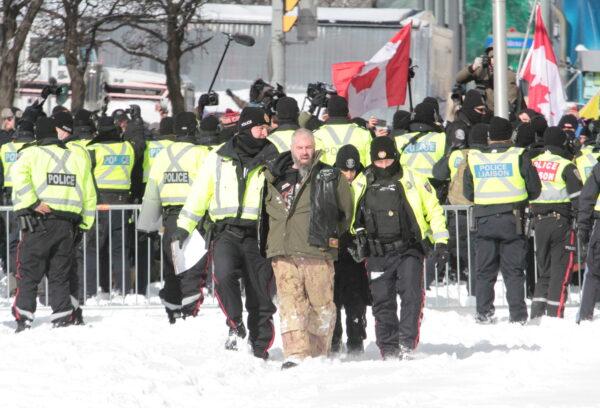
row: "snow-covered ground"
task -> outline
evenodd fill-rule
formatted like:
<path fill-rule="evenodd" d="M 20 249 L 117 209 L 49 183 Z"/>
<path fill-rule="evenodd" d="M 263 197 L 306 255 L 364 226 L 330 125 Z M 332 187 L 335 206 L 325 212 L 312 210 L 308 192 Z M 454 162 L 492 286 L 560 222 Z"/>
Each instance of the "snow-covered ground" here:
<path fill-rule="evenodd" d="M 468 311 L 438 310 L 426 309 L 422 327 L 421 342 L 413 361 L 381 361 L 374 342 L 373 321 L 370 315 L 366 353 L 358 358 L 340 356 L 310 360 L 293 370 L 281 371 L 282 354 L 279 334 L 271 351 L 271 359 L 266 362 L 254 358 L 246 351 L 230 352 L 222 348 L 226 333 L 222 311 L 210 304 L 202 309 L 199 316 L 170 326 L 160 308 L 88 308 L 85 312 L 87 326 L 51 329 L 47 310 L 40 311 L 32 329 L 19 335 L 13 335 L 14 323 L 7 309 L 0 310 L 0 406 L 9 408 L 56 407 L 101 408 L 134 407 L 203 407 L 205 403 L 220 407 L 344 407 L 565 407 L 600 407 L 600 354 L 598 348 L 600 320 L 578 326 L 574 323 L 575 309 L 570 307 L 564 320 L 544 319 L 540 325 L 519 326 L 507 323 L 507 309 L 499 309 L 500 322 L 494 326 L 477 326 Z"/>

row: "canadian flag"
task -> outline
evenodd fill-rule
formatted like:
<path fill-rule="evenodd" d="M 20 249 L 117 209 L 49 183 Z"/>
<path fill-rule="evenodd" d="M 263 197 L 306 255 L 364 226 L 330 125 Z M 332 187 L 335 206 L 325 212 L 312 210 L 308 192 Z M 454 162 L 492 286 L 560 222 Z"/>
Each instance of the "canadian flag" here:
<path fill-rule="evenodd" d="M 408 76 L 410 48 L 411 24 L 408 24 L 400 30 L 367 62 L 345 62 L 332 65 L 332 74 L 333 82 L 339 95 L 344 97 L 348 100 L 350 115 L 356 117 L 374 109 L 403 105 L 405 101 Z"/>
<path fill-rule="evenodd" d="M 536 18 L 534 40 L 525 60 L 523 67 L 518 76 L 529 83 L 529 92 L 528 107 L 544 115 L 549 124 L 553 126 L 557 125 L 566 108 L 566 103 L 557 63 L 552 44 L 546 30 L 542 16 L 541 7 L 538 3 L 536 7 Z"/>

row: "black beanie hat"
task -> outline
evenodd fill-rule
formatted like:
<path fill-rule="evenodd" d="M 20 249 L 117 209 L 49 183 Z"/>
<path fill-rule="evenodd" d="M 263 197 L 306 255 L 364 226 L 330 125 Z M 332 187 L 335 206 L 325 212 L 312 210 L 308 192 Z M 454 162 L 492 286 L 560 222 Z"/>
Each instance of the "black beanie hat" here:
<path fill-rule="evenodd" d="M 376 137 L 372 142 L 370 148 L 370 154 L 372 162 L 382 159 L 398 159 L 398 154 L 396 145 L 393 139 L 389 137 Z"/>
<path fill-rule="evenodd" d="M 535 142 L 535 132 L 533 128 L 530 123 L 523 123 L 518 126 L 515 144 L 518 147 L 527 147 Z"/>
<path fill-rule="evenodd" d="M 238 131 L 242 131 L 250 129 L 255 126 L 265 125 L 269 123 L 269 119 L 267 114 L 262 108 L 256 107 L 245 107 L 242 111 L 238 123 Z"/>
<path fill-rule="evenodd" d="M 73 118 L 69 112 L 65 111 L 59 111 L 54 113 L 52 117 L 56 123 L 56 127 L 60 129 L 69 133 L 73 133 L 73 125 L 74 123 Z"/>
<path fill-rule="evenodd" d="M 65 107 L 61 105 L 58 105 L 54 107 L 52 111 L 52 116 L 53 116 L 59 112 L 65 112 L 69 113 L 69 110 Z"/>
<path fill-rule="evenodd" d="M 411 116 L 410 112 L 402 110 L 399 110 L 394 113 L 393 120 L 393 129 L 396 130 L 407 130 L 410 123 Z"/>
<path fill-rule="evenodd" d="M 488 144 L 489 125 L 484 123 L 478 123 L 473 126 L 470 131 L 467 137 L 469 146 L 482 145 L 484 146 Z"/>
<path fill-rule="evenodd" d="M 218 120 L 215 115 L 207 115 L 200 123 L 200 129 L 204 131 L 213 131 L 213 132 L 218 130 L 219 121 Z"/>
<path fill-rule="evenodd" d="M 413 122 L 426 124 L 433 125 L 435 122 L 435 111 L 434 107 L 431 103 L 423 102 L 415 107 L 414 113 Z"/>
<path fill-rule="evenodd" d="M 547 128 L 544 132 L 543 139 L 544 137 L 544 145 L 548 146 L 552 146 L 561 147 L 565 144 L 566 140 L 566 135 L 562 128 L 556 126 L 552 126 Z"/>
<path fill-rule="evenodd" d="M 103 116 L 98 119 L 98 137 L 109 137 L 116 136 L 120 133 L 114 122 L 112 117 L 108 116 Z"/>
<path fill-rule="evenodd" d="M 575 116 L 571 114 L 567 114 L 562 117 L 559 122 L 558 126 L 561 130 L 562 129 L 566 126 L 564 125 L 570 125 L 573 130 L 576 130 L 578 126 L 578 122 L 576 117 Z"/>
<path fill-rule="evenodd" d="M 489 139 L 493 141 L 503 141 L 511 139 L 513 129 L 511 123 L 506 119 L 496 116 L 495 116 L 490 120 Z"/>
<path fill-rule="evenodd" d="M 35 133 L 36 139 L 40 140 L 47 138 L 57 138 L 56 125 L 55 121 L 51 118 L 45 117 L 41 117 L 36 120 L 35 126 Z"/>
<path fill-rule="evenodd" d="M 168 116 L 162 118 L 159 124 L 159 134 L 160 136 L 164 136 L 173 135 L 174 133 L 174 121 L 172 117 Z"/>
<path fill-rule="evenodd" d="M 195 135 L 194 134 L 197 128 L 197 123 L 195 114 L 191 112 L 180 112 L 175 116 L 174 121 L 174 131 L 177 136 Z"/>
<path fill-rule="evenodd" d="M 429 96 L 423 99 L 422 103 L 427 103 L 433 106 L 434 108 L 435 113 L 439 116 L 439 103 L 437 99 L 433 97 Z"/>
<path fill-rule="evenodd" d="M 345 98 L 338 95 L 332 95 L 329 100 L 327 106 L 327 112 L 330 117 L 347 117 L 349 113 L 348 104 Z"/>
<path fill-rule="evenodd" d="M 476 107 L 481 106 L 485 106 L 485 103 L 481 94 L 479 91 L 473 89 L 468 91 L 465 95 L 463 103 L 462 108 L 466 110 L 472 110 Z"/>
<path fill-rule="evenodd" d="M 354 170 L 358 171 L 361 165 L 360 161 L 360 157 L 359 153 L 357 149 L 354 145 L 349 144 L 345 145 L 339 149 L 337 154 L 335 163 L 335 167 L 341 170 Z"/>
<path fill-rule="evenodd" d="M 93 122 L 91 118 L 92 113 L 89 111 L 85 109 L 79 109 L 75 114 L 73 118 L 73 126 L 93 126 Z"/>
<path fill-rule="evenodd" d="M 276 104 L 276 108 L 277 118 L 280 120 L 292 120 L 297 121 L 299 113 L 299 109 L 297 101 L 293 98 L 289 97 L 283 97 L 278 100 Z"/>
<path fill-rule="evenodd" d="M 34 123 L 30 120 L 28 119 L 24 119 L 26 120 L 20 120 L 18 124 L 17 129 L 18 131 L 29 132 L 33 133 L 34 131 Z"/>
<path fill-rule="evenodd" d="M 540 115 L 538 115 L 532 119 L 530 123 L 532 127 L 533 130 L 538 137 L 542 138 L 545 131 L 548 126 L 547 121 L 544 116 Z"/>

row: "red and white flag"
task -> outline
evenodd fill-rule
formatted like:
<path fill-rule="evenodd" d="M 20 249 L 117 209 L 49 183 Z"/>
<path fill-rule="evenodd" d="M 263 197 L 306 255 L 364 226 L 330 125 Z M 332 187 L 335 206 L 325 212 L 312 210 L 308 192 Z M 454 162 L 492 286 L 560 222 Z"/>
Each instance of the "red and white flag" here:
<path fill-rule="evenodd" d="M 350 115 L 356 117 L 374 109 L 403 105 L 405 101 L 408 76 L 410 48 L 411 24 L 407 24 L 378 51 L 368 62 L 345 62 L 332 65 L 332 78 L 339 95 L 344 97 L 348 100 Z"/>
<path fill-rule="evenodd" d="M 566 108 L 566 103 L 556 58 L 551 41 L 547 33 L 542 16 L 541 7 L 538 3 L 536 7 L 536 18 L 534 40 L 525 60 L 523 67 L 518 76 L 529 83 L 529 90 L 528 107 L 544 115 L 550 126 L 554 126 L 558 124 Z"/>

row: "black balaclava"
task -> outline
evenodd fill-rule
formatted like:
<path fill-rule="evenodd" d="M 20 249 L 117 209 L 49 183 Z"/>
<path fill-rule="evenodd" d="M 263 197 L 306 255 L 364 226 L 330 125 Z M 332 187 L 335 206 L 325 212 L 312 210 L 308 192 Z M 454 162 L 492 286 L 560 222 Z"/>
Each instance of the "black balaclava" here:
<path fill-rule="evenodd" d="M 472 125 L 483 122 L 483 115 L 475 111 L 475 108 L 479 106 L 486 106 L 482 97 L 479 91 L 475 90 L 469 90 L 466 94 L 463 102 L 461 110 L 465 115 L 471 123 Z"/>

